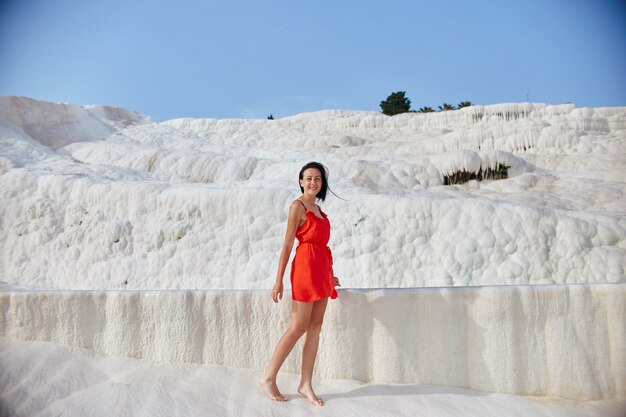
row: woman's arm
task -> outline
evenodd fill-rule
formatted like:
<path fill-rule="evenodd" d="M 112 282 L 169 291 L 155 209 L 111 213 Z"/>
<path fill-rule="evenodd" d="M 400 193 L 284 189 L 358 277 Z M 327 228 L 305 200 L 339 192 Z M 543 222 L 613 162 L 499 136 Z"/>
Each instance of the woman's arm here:
<path fill-rule="evenodd" d="M 276 302 L 282 299 L 283 291 L 283 278 L 290 255 L 293 248 L 294 241 L 297 230 L 304 222 L 306 219 L 306 211 L 301 203 L 294 201 L 290 207 L 288 217 L 287 230 L 286 230 L 284 242 L 279 261 L 278 270 L 274 287 L 272 291 L 272 299 Z"/>

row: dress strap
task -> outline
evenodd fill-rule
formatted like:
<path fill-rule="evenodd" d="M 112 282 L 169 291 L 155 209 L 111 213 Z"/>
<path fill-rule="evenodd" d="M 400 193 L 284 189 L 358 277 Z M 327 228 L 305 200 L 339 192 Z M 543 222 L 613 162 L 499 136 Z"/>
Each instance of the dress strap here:
<path fill-rule="evenodd" d="M 322 217 L 321 217 L 322 219 L 325 218 L 325 215 L 321 209 L 321 207 L 320 206 L 316 204 L 316 206 Z M 297 199 L 297 201 L 301 203 L 307 213 L 308 212 L 311 210 L 308 210 L 306 206 L 301 200 Z M 321 218 L 315 214 L 316 213 L 312 212 L 315 216 L 316 217 Z"/>

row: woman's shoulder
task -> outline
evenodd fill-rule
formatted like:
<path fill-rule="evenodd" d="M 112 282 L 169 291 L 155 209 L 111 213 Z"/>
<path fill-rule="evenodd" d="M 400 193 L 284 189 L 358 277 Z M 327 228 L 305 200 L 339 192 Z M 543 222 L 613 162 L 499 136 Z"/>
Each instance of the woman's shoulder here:
<path fill-rule="evenodd" d="M 299 199 L 296 199 L 291 203 L 290 210 L 295 210 L 298 212 L 302 211 L 305 212 L 307 211 L 306 208 L 305 204 Z"/>

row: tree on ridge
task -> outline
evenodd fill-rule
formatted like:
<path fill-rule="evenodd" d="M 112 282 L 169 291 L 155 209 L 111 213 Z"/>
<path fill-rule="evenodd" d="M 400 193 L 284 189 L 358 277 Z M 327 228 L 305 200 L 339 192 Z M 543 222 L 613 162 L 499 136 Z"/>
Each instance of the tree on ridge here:
<path fill-rule="evenodd" d="M 405 113 L 410 111 L 411 101 L 406 97 L 404 91 L 399 91 L 391 93 L 386 100 L 380 102 L 380 106 L 383 113 L 387 115 L 392 116 L 398 114 Z"/>
<path fill-rule="evenodd" d="M 438 107 L 440 111 L 444 111 L 455 110 L 455 107 L 452 105 L 448 103 L 442 103 L 444 104 Z"/>

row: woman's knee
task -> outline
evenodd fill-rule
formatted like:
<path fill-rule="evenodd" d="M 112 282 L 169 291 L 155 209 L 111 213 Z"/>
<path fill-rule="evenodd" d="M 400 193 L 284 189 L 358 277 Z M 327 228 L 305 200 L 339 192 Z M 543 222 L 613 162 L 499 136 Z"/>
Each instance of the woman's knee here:
<path fill-rule="evenodd" d="M 299 338 L 305 334 L 308 328 L 306 324 L 304 323 L 295 323 L 290 326 L 288 330 L 291 335 L 296 337 Z"/>
<path fill-rule="evenodd" d="M 307 330 L 307 332 L 313 332 L 317 333 L 321 332 L 323 322 L 323 318 L 314 319 L 312 318 L 309 323 Z"/>

